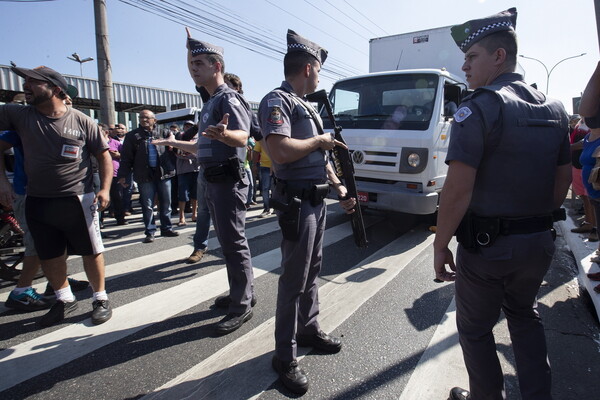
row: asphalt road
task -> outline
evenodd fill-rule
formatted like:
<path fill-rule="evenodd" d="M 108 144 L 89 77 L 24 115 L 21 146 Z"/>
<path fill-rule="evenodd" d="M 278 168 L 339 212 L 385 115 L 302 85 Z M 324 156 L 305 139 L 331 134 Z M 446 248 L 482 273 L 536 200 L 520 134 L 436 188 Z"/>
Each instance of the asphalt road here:
<path fill-rule="evenodd" d="M 114 318 L 100 326 L 90 325 L 91 289 L 78 293 L 79 309 L 65 323 L 39 330 L 34 323 L 45 311 L 23 314 L 0 307 L 0 399 L 129 399 L 145 397 L 167 399 L 276 399 L 296 397 L 282 386 L 269 365 L 274 346 L 273 327 L 280 256 L 279 247 L 280 235 L 275 217 L 259 219 L 260 207 L 256 206 L 247 215 L 247 231 L 252 253 L 258 302 L 252 319 L 232 335 L 215 336 L 212 329 L 225 313 L 211 307 L 215 297 L 228 291 L 227 280 L 221 251 L 212 231 L 209 245 L 210 251 L 200 263 L 191 266 L 181 261 L 190 254 L 193 224 L 177 229 L 182 235 L 176 238 L 158 238 L 154 243 L 144 245 L 140 213 L 129 218 L 130 226 L 116 227 L 113 219 L 106 220 L 106 232 L 119 235 L 116 239 L 106 240 L 107 288 L 114 310 Z M 343 338 L 344 348 L 338 355 L 325 355 L 302 348 L 300 364 L 309 376 L 311 386 L 304 399 L 445 399 L 451 386 L 467 384 L 454 324 L 453 285 L 433 283 L 431 244 L 434 238 L 425 219 L 410 216 L 367 213 L 365 220 L 370 243 L 368 249 L 356 249 L 348 221 L 334 202 L 330 204 L 325 238 L 324 267 L 320 280 L 321 328 Z M 540 292 L 541 316 L 548 321 L 547 333 L 551 347 L 550 360 L 558 363 L 555 376 L 556 399 L 580 399 L 591 388 L 598 388 L 598 326 L 574 282 L 574 261 L 560 236 L 553 268 Z M 510 399 L 520 399 L 505 321 L 501 320 L 496 332 Z M 80 258 L 69 259 L 69 271 L 76 279 L 84 279 Z M 3 304 L 13 284 L 0 281 L 0 300 Z M 44 291 L 44 279 L 34 282 L 39 291 Z M 573 367 L 575 359 L 586 361 L 580 368 Z"/>

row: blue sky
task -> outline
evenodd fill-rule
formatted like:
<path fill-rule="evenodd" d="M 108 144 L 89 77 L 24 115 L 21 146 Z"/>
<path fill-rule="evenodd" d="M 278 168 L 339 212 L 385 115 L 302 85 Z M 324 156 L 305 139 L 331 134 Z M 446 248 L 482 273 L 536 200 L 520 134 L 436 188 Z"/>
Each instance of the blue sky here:
<path fill-rule="evenodd" d="M 240 21 L 240 30 L 247 23 L 276 41 L 281 50 L 285 51 L 285 32 L 290 28 L 327 48 L 332 61 L 360 73 L 368 73 L 368 39 L 378 37 L 461 23 L 471 19 L 486 16 L 514 6 L 518 9 L 517 31 L 521 54 L 541 60 L 549 69 L 563 58 L 583 53 L 588 55 L 560 63 L 551 74 L 549 95 L 563 101 L 568 111 L 572 109 L 571 98 L 580 95 L 599 59 L 599 50 L 593 0 L 456 0 L 452 2 L 445 0 L 306 0 L 286 1 L 264 0 L 220 0 L 222 8 L 212 19 L 216 22 L 228 18 Z M 0 64 L 8 65 L 11 60 L 24 67 L 46 65 L 66 74 L 79 75 L 79 64 L 65 58 L 75 51 L 83 57 L 96 57 L 93 10 L 93 0 L 57 0 L 44 2 L 0 2 Z M 193 86 L 185 64 L 185 33 L 183 24 L 167 20 L 116 0 L 108 0 L 109 35 L 114 81 L 192 92 Z M 217 29 L 211 35 L 192 29 L 193 37 L 225 47 L 226 70 L 241 76 L 247 99 L 257 101 L 271 89 L 278 86 L 283 78 L 282 62 L 225 41 Z M 535 61 L 519 58 L 529 84 L 535 82 L 543 92 L 546 88 L 546 73 L 542 65 Z M 97 78 L 96 61 L 83 65 L 84 76 Z M 320 87 L 329 90 L 335 79 L 322 77 Z M 193 0 L 184 0 L 201 8 L 202 4 Z"/>

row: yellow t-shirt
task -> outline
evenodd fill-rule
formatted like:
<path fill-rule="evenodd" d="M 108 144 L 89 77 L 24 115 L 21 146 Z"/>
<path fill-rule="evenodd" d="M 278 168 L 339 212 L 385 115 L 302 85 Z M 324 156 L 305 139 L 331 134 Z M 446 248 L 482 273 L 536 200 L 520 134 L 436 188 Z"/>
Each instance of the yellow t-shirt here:
<path fill-rule="evenodd" d="M 254 151 L 258 153 L 260 153 L 260 157 L 259 161 L 261 167 L 271 168 L 272 167 L 272 163 L 267 153 L 262 147 L 261 142 L 256 142 L 256 144 L 253 150 Z"/>

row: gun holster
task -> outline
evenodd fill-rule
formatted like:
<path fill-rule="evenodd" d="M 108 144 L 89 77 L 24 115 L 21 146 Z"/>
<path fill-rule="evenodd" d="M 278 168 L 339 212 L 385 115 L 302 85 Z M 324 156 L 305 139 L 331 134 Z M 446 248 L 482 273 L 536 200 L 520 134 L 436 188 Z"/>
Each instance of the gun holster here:
<path fill-rule="evenodd" d="M 270 205 L 275 209 L 281 212 L 278 216 L 278 220 L 284 239 L 292 241 L 296 241 L 299 239 L 300 223 L 301 200 L 296 197 L 289 198 L 287 203 L 283 203 L 283 202 L 273 198 L 270 199 Z"/>
<path fill-rule="evenodd" d="M 236 182 L 241 181 L 245 176 L 243 165 L 237 156 L 233 156 L 226 160 L 225 162 L 215 166 L 204 168 L 204 176 L 207 181 L 213 183 Z"/>
<path fill-rule="evenodd" d="M 472 251 L 480 247 L 488 247 L 492 245 L 500 233 L 500 219 L 493 217 L 476 217 L 472 212 L 467 211 L 460 224 L 455 234 L 458 242 L 467 250 Z"/>
<path fill-rule="evenodd" d="M 309 200 L 312 206 L 315 207 L 322 203 L 329 193 L 330 188 L 328 183 L 324 183 L 326 184 L 321 184 L 313 185 L 310 192 L 310 196 Z"/>

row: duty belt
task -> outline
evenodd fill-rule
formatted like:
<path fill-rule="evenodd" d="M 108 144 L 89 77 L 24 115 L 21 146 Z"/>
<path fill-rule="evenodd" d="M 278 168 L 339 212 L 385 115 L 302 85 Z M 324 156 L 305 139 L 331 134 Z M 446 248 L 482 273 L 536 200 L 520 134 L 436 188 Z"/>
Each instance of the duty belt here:
<path fill-rule="evenodd" d="M 321 180 L 283 180 L 275 178 L 275 189 L 277 193 L 287 196 L 289 198 L 295 197 L 304 200 L 309 200 L 313 203 L 318 203 L 324 199 L 327 195 L 329 190 L 329 187 L 327 183 Z"/>
<path fill-rule="evenodd" d="M 469 211 L 464 217 L 459 227 L 456 232 L 457 240 L 466 248 L 486 247 L 492 245 L 499 235 L 529 234 L 534 233 L 548 231 L 553 228 L 553 222 L 566 219 L 566 214 L 565 209 L 560 209 L 548 214 L 535 216 L 519 217 L 492 217 L 478 216 Z"/>

